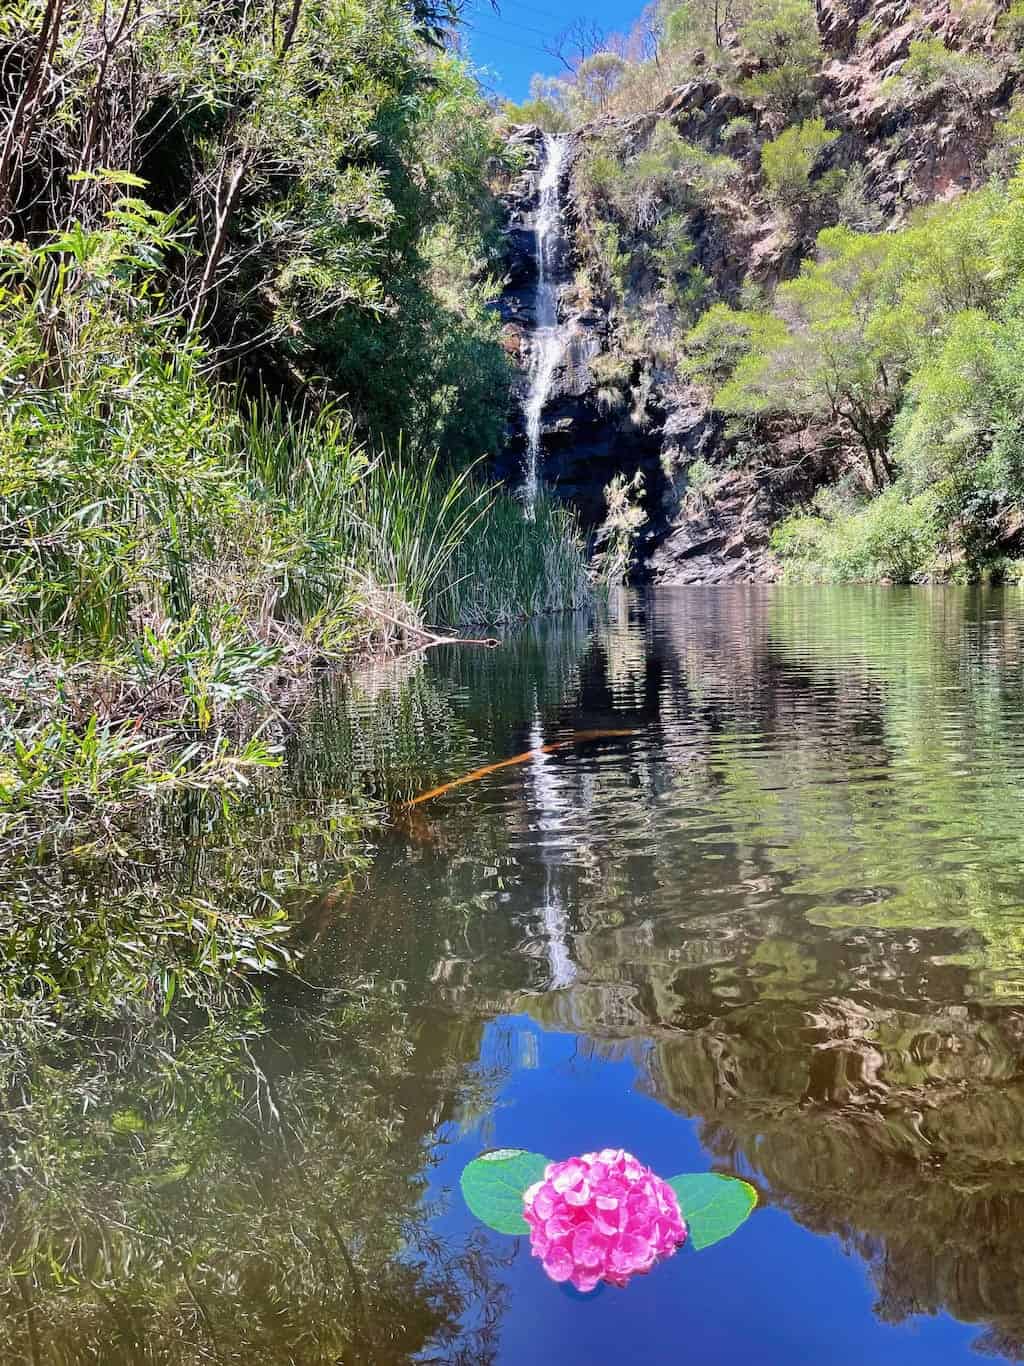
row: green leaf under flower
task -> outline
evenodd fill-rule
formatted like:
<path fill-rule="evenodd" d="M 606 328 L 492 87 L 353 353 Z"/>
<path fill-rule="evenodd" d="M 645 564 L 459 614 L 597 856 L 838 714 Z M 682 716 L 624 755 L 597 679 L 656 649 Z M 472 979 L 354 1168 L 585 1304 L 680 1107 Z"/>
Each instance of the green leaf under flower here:
<path fill-rule="evenodd" d="M 540 1154 L 514 1149 L 500 1149 L 483 1155 L 470 1162 L 462 1172 L 460 1183 L 464 1198 L 472 1213 L 489 1227 L 499 1232 L 515 1235 L 529 1233 L 529 1226 L 523 1217 L 523 1196 L 527 1188 L 542 1178 L 549 1159 Z"/>
<path fill-rule="evenodd" d="M 542 1178 L 549 1159 L 542 1155 L 524 1150 L 504 1148 L 485 1153 L 466 1165 L 460 1180 L 463 1196 L 471 1212 L 494 1231 L 512 1235 L 529 1234 L 529 1226 L 523 1216 L 523 1198 L 526 1190 Z M 731 1235 L 744 1223 L 758 1203 L 757 1191 L 747 1181 L 714 1173 L 680 1174 L 667 1182 L 675 1190 L 688 1230 L 690 1244 L 698 1251 L 709 1247 Z"/>
<path fill-rule="evenodd" d="M 681 1174 L 667 1181 L 676 1193 L 692 1245 L 698 1251 L 709 1247 L 734 1233 L 749 1216 L 758 1203 L 757 1193 L 753 1186 L 742 1180 L 713 1173 Z"/>

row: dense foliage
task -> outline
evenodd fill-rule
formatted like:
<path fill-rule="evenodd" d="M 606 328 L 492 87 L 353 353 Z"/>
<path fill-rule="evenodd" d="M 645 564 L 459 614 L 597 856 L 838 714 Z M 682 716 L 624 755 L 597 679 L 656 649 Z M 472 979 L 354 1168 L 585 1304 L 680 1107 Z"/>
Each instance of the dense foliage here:
<path fill-rule="evenodd" d="M 805 572 L 855 578 L 886 577 L 903 581 L 928 572 L 978 573 L 999 566 L 1002 543 L 1015 523 L 1024 493 L 1024 455 L 1020 426 L 1022 344 L 1019 285 L 1024 237 L 1024 181 L 1017 179 L 923 212 L 899 233 L 866 234 L 839 227 L 820 234 L 816 257 L 805 263 L 797 278 L 779 287 L 772 312 L 750 320 L 721 305 L 690 334 L 691 362 L 705 377 L 719 373 L 715 404 L 755 429 L 767 419 L 788 419 L 815 424 L 843 449 L 849 472 L 842 486 L 819 495 L 817 514 L 790 521 L 780 533 L 779 545 Z M 730 338 L 739 335 L 743 344 L 729 355 Z"/>
<path fill-rule="evenodd" d="M 696 75 L 720 77 L 736 93 L 759 103 L 783 123 L 814 106 L 813 79 L 822 59 L 822 48 L 811 0 L 654 0 L 627 35 L 610 35 L 600 47 L 601 33 L 591 34 L 593 51 L 581 43 L 566 64 L 571 70 L 564 78 L 535 77 L 529 102 L 507 108 L 512 117 L 537 122 L 555 132 L 603 113 L 630 114 L 649 111 Z"/>
<path fill-rule="evenodd" d="M 475 458 L 500 436 L 502 357 L 484 304 L 496 255 L 495 217 L 486 174 L 500 154 L 485 105 L 467 68 L 420 36 L 440 19 L 400 0 L 300 0 L 285 10 L 271 3 L 166 4 L 163 0 L 127 0 L 123 6 L 29 0 L 3 20 L 6 126 L 0 170 L 0 217 L 13 236 L 31 241 L 78 221 L 87 231 L 102 227 L 129 182 L 152 206 L 175 216 L 182 230 L 163 282 L 166 303 L 191 337 L 203 333 L 217 363 L 260 373 L 279 387 L 324 383 L 346 398 L 370 432 L 393 440 L 404 427 L 426 444 L 439 439 Z M 376 368 L 386 358 L 392 383 L 381 386 Z"/>
<path fill-rule="evenodd" d="M 275 761 L 258 729 L 286 679 L 321 661 L 400 640 L 421 647 L 435 623 L 448 628 L 577 605 L 588 597 L 583 548 L 568 517 L 545 505 L 532 520 L 510 499 L 487 492 L 473 470 L 503 439 L 510 375 L 492 310 L 499 239 L 494 183 L 508 159 L 473 76 L 444 41 L 459 7 L 404 0 L 302 0 L 247 5 L 25 0 L 0 16 L 0 648 L 5 678 L 0 733 L 0 837 L 19 849 L 41 833 L 110 820 L 165 792 L 204 786 L 238 788 L 247 768 Z"/>

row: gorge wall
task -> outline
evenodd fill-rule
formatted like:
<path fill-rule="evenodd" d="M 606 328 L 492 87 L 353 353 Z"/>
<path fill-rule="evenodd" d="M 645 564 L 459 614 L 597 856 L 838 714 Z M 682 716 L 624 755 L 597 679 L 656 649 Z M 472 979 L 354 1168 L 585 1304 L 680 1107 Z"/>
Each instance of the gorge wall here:
<path fill-rule="evenodd" d="M 774 525 L 836 475 L 842 464 L 836 433 L 808 423 L 761 427 L 756 445 L 712 409 L 709 390 L 688 380 L 679 362 L 683 338 L 709 304 L 765 300 L 813 254 L 818 230 L 841 222 L 859 231 L 882 232 L 901 227 L 920 206 L 950 199 L 986 184 L 1018 84 L 1016 56 L 1008 56 L 1000 9 L 939 0 L 916 7 L 907 0 L 817 0 L 816 15 L 822 61 L 812 80 L 812 112 L 836 136 L 816 158 L 806 205 L 784 208 L 768 192 L 760 153 L 788 122 L 777 109 L 744 95 L 697 52 L 694 77 L 675 87 L 649 113 L 598 117 L 565 135 L 559 175 L 561 237 L 556 253 L 558 320 L 565 339 L 536 423 L 539 482 L 578 510 L 585 528 L 596 529 L 606 518 L 605 488 L 613 478 L 635 481 L 646 520 L 637 537 L 635 577 L 663 584 L 772 581 L 780 572 L 769 541 Z M 515 125 L 507 135 L 521 169 L 506 193 L 507 285 L 500 302 L 506 348 L 519 369 L 518 398 L 500 473 L 511 485 L 522 484 L 528 461 L 525 411 L 538 321 L 536 225 L 546 137 L 537 126 Z M 688 185 L 683 216 L 691 250 L 682 267 L 660 276 L 652 263 L 664 249 L 656 233 L 671 212 L 663 181 L 616 223 L 602 219 L 593 182 L 595 158 L 633 175 L 667 131 L 684 138 L 690 160 L 671 174 Z M 899 78 L 913 43 L 937 38 L 963 69 L 912 89 Z M 842 192 L 815 194 L 834 177 Z"/>

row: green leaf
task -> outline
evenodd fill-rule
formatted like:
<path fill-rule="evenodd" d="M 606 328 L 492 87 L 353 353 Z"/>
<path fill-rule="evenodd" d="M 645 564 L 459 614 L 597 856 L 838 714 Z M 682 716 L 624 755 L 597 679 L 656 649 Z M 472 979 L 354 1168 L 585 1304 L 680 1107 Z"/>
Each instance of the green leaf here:
<path fill-rule="evenodd" d="M 748 1217 L 758 1203 L 757 1191 L 750 1184 L 742 1180 L 713 1173 L 680 1174 L 667 1182 L 675 1191 L 695 1250 L 702 1250 L 733 1234 Z"/>
<path fill-rule="evenodd" d="M 483 1223 L 499 1232 L 515 1235 L 529 1233 L 529 1226 L 523 1217 L 523 1194 L 527 1188 L 542 1178 L 549 1159 L 540 1154 L 514 1149 L 501 1149 L 484 1154 L 467 1164 L 461 1175 L 460 1184 L 467 1206 Z"/>
<path fill-rule="evenodd" d="M 134 174 L 122 169 L 100 168 L 96 171 L 76 171 L 69 176 L 69 180 L 77 182 L 84 181 L 101 181 L 116 185 L 120 185 L 138 188 L 146 188 L 150 182 Z"/>

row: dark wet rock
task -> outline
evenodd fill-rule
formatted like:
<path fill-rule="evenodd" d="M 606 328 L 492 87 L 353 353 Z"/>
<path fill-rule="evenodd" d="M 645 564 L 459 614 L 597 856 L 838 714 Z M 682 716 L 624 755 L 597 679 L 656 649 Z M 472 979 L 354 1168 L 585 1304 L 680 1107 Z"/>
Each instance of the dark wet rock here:
<path fill-rule="evenodd" d="M 770 482 L 736 471 L 723 476 L 704 497 L 690 493 L 684 500 L 677 520 L 650 557 L 648 566 L 651 582 L 664 585 L 735 582 L 772 582 L 779 577 L 779 564 L 770 549 L 771 513 L 774 501 Z"/>

